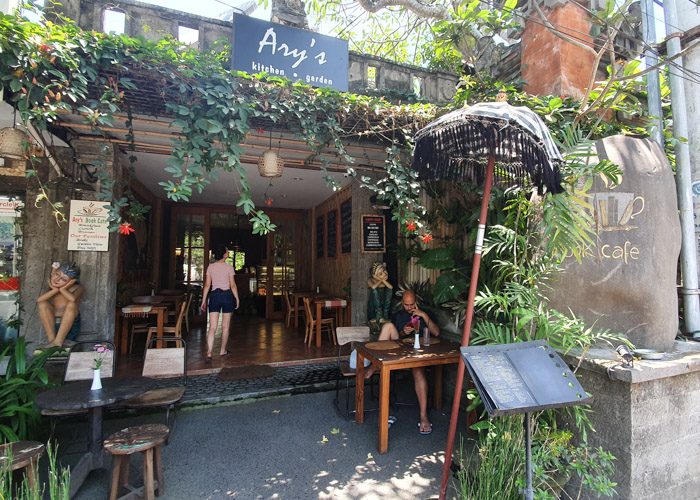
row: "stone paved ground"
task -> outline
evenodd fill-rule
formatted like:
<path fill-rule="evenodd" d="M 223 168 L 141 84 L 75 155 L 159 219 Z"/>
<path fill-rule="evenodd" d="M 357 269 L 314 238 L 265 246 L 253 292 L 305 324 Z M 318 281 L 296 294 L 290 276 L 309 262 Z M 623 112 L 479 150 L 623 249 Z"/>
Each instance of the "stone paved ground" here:
<path fill-rule="evenodd" d="M 273 375 L 269 377 L 224 381 L 220 380 L 217 374 L 200 375 L 188 377 L 187 387 L 183 400 L 183 405 L 193 405 L 222 402 L 277 395 L 315 392 L 329 390 L 335 387 L 336 369 L 336 363 L 320 363 L 316 364 L 274 367 Z M 164 386 L 174 383 L 165 379 L 160 384 Z"/>

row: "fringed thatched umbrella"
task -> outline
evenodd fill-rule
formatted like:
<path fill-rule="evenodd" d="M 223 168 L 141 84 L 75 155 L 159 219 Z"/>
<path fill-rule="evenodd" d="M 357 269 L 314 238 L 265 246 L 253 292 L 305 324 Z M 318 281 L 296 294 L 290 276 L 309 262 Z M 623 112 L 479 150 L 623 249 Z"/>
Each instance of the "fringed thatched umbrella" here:
<path fill-rule="evenodd" d="M 466 347 L 469 342 L 489 199 L 493 182 L 504 186 L 533 184 L 540 194 L 545 190 L 556 194 L 562 191 L 559 168 L 562 158 L 547 128 L 539 117 L 528 108 L 511 106 L 505 101 L 505 94 L 500 94 L 496 102 L 475 104 L 449 113 L 430 123 L 416 134 L 413 164 L 421 180 L 445 179 L 455 181 L 465 181 L 484 185 L 478 230 L 461 345 Z M 463 360 L 459 363 L 441 485 L 440 498 L 445 499 L 450 470 L 465 368 Z"/>

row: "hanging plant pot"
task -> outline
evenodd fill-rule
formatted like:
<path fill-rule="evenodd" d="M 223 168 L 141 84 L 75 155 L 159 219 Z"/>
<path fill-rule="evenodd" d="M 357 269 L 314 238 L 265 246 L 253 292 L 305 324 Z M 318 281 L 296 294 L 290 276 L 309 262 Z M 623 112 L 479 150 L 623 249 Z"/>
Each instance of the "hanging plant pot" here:
<path fill-rule="evenodd" d="M 258 161 L 258 166 L 259 174 L 263 177 L 272 178 L 281 176 L 284 164 L 284 161 L 280 158 L 276 152 L 272 150 L 268 150 L 262 155 Z"/>
<path fill-rule="evenodd" d="M 25 132 L 13 127 L 8 127 L 0 129 L 0 156 L 7 159 L 20 160 L 25 158 L 25 152 L 24 143 L 29 141 L 29 138 Z"/>

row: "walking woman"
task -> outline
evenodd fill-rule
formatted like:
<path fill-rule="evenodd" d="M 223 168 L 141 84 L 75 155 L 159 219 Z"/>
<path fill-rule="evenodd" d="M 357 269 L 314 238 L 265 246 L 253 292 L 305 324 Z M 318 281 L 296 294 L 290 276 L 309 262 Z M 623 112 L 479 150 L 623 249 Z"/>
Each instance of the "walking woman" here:
<path fill-rule="evenodd" d="M 222 338 L 220 352 L 221 357 L 230 353 L 227 348 L 231 316 L 234 310 L 238 308 L 239 302 L 238 291 L 235 282 L 235 272 L 233 267 L 225 262 L 229 252 L 224 245 L 217 245 L 213 251 L 213 261 L 207 268 L 201 307 L 202 312 L 206 310 L 208 297 L 209 319 L 209 325 L 207 337 L 207 352 L 206 361 L 211 362 L 215 333 L 218 327 L 219 313 L 223 313 L 222 328 Z"/>

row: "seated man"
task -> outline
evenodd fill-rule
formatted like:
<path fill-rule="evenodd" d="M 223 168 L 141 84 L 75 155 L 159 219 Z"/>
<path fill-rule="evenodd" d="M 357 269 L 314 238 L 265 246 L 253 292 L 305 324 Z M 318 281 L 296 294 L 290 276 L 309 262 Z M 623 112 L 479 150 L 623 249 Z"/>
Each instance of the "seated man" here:
<path fill-rule="evenodd" d="M 49 342 L 43 347 L 62 347 L 66 339 L 75 340 L 80 332 L 80 317 L 79 310 L 80 300 L 85 288 L 78 282 L 80 274 L 79 268 L 73 264 L 66 263 L 62 265 L 54 261 L 48 283 L 50 290 L 40 296 L 37 300 L 39 315 L 41 321 Z"/>
<path fill-rule="evenodd" d="M 396 340 L 407 337 L 411 337 L 416 333 L 421 333 L 426 326 L 432 335 L 439 336 L 440 330 L 437 324 L 431 319 L 427 313 L 418 307 L 415 292 L 406 289 L 402 297 L 402 308 L 392 317 L 392 322 L 384 323 L 380 333 L 379 340 Z M 432 425 L 427 414 L 427 402 L 428 388 L 424 368 L 413 368 L 414 385 L 418 401 L 420 412 L 419 430 L 421 434 L 429 434 L 432 430 Z M 370 368 L 367 372 L 370 377 L 374 369 Z M 417 322 L 418 326 L 417 330 L 413 327 Z"/>

